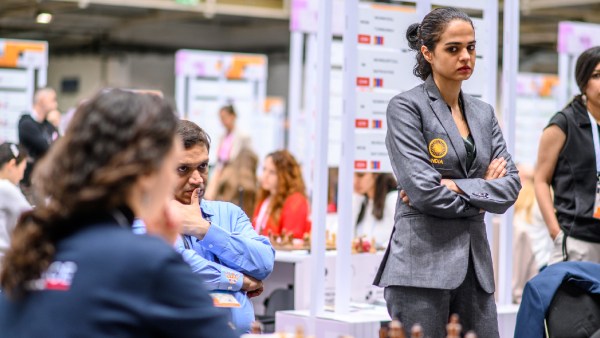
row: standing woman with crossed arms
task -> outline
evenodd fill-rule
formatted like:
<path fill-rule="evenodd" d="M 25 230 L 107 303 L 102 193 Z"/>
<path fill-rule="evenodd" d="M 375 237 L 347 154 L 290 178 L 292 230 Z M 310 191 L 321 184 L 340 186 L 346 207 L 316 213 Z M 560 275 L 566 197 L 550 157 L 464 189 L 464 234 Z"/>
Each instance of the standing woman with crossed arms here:
<path fill-rule="evenodd" d="M 425 335 L 432 337 L 443 337 L 450 313 L 458 313 L 465 330 L 473 330 L 481 337 L 492 338 L 499 337 L 495 302 L 493 268 L 484 219 L 484 212 L 503 213 L 516 201 L 520 187 L 518 172 L 507 149 L 492 107 L 462 92 L 461 84 L 471 76 L 475 63 L 475 34 L 471 19 L 462 11 L 452 8 L 438 8 L 429 13 L 420 24 L 412 24 L 407 31 L 408 46 L 417 51 L 417 63 L 413 71 L 424 83 L 393 98 L 388 105 L 387 116 L 388 128 L 386 143 L 394 172 L 398 180 L 401 202 L 396 204 L 395 223 L 389 244 L 374 283 L 383 287 L 389 313 L 409 328 L 416 322 L 423 326 Z"/>

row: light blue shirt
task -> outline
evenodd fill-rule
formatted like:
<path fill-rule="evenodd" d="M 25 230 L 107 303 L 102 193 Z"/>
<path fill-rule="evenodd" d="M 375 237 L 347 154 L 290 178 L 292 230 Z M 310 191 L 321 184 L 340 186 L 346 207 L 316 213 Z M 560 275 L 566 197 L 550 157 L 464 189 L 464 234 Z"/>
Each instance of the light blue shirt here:
<path fill-rule="evenodd" d="M 239 308 L 231 308 L 232 323 L 242 332 L 249 332 L 251 323 L 255 320 L 253 306 L 245 292 L 241 290 L 243 283 L 243 274 L 259 280 L 265 280 L 273 270 L 275 252 L 266 236 L 260 236 L 255 232 L 247 215 L 236 205 L 226 202 L 202 200 L 200 206 L 204 219 L 211 221 L 211 226 L 202 240 L 187 235 L 179 238 L 175 245 L 176 250 L 191 267 L 193 272 L 201 276 L 208 290 L 231 293 L 241 305 Z M 133 227 L 135 233 L 143 233 L 145 229 L 142 222 L 136 222 Z M 186 249 L 183 239 L 184 237 L 190 248 Z"/>

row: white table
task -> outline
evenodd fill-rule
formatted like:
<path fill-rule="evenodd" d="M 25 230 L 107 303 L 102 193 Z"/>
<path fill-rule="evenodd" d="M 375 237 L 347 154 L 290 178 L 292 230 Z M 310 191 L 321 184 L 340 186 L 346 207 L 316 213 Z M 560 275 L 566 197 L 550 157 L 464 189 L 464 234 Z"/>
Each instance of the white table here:
<path fill-rule="evenodd" d="M 294 310 L 305 310 L 309 308 L 311 287 L 310 278 L 312 271 L 310 255 L 306 249 L 298 251 L 277 251 L 273 273 L 264 281 L 264 291 L 262 295 L 251 299 L 254 305 L 255 313 L 260 314 L 264 313 L 263 301 L 274 290 L 278 288 L 288 288 L 288 284 L 294 287 Z M 383 299 L 383 289 L 371 285 L 383 256 L 384 252 L 378 252 L 373 254 L 369 253 L 353 254 L 350 262 L 346 262 L 342 264 L 351 264 L 353 273 L 352 278 L 352 301 L 363 303 L 381 303 Z M 336 251 L 326 251 L 325 273 L 326 277 L 325 286 L 325 304 L 333 305 L 335 294 L 335 279 Z"/>

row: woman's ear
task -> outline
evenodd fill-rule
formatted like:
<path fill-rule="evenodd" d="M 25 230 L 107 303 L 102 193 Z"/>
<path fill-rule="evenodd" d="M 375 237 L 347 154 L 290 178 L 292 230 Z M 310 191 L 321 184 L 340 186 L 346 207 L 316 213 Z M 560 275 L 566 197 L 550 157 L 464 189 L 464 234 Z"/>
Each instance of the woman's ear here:
<path fill-rule="evenodd" d="M 10 160 L 6 163 L 6 167 L 15 168 L 18 166 L 16 162 L 16 158 L 15 160 L 14 158 Z"/>
<path fill-rule="evenodd" d="M 428 48 L 426 46 L 422 45 L 421 48 L 421 52 L 427 62 L 431 63 L 432 59 L 432 55 Z"/>

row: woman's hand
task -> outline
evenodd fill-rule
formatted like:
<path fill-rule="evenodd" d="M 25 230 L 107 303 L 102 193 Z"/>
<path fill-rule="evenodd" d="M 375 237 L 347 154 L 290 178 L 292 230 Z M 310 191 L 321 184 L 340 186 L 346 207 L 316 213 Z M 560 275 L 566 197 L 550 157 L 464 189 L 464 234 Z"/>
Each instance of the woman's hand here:
<path fill-rule="evenodd" d="M 493 159 L 488 167 L 488 168 L 484 177 L 485 180 L 490 180 L 504 177 L 505 176 L 507 171 L 506 168 L 507 162 L 504 158 L 504 157 Z"/>
<path fill-rule="evenodd" d="M 456 184 L 453 180 L 449 179 L 441 179 L 440 185 L 444 185 L 445 186 L 450 190 L 458 194 L 464 194 L 464 190 L 463 192 Z"/>
<path fill-rule="evenodd" d="M 401 190 L 399 194 L 399 196 L 405 204 L 411 206 L 410 201 L 405 191 L 403 190 Z"/>

